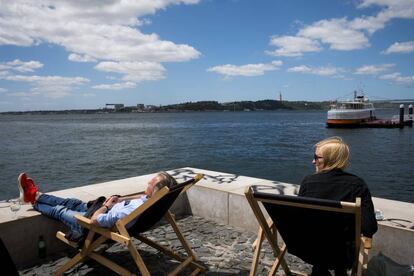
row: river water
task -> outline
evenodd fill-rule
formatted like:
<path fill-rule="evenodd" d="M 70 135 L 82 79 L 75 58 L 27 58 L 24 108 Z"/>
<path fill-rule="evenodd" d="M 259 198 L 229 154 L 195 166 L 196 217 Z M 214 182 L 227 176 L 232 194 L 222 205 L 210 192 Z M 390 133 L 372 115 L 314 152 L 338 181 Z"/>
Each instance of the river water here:
<path fill-rule="evenodd" d="M 205 112 L 183 113 L 143 113 L 76 115 L 0 115 L 0 200 L 19 196 L 16 182 L 19 172 L 26 171 L 38 184 L 41 190 L 46 192 L 124 178 L 182 167 L 193 167 L 299 184 L 303 177 L 315 171 L 311 163 L 314 152 L 313 145 L 321 139 L 331 136 L 340 136 L 349 144 L 351 151 L 351 162 L 348 171 L 364 178 L 374 196 L 410 202 L 414 202 L 414 132 L 413 128 L 395 129 L 329 129 L 325 127 L 326 111 L 277 111 L 273 112 Z M 376 115 L 391 116 L 392 111 L 379 111 Z"/>

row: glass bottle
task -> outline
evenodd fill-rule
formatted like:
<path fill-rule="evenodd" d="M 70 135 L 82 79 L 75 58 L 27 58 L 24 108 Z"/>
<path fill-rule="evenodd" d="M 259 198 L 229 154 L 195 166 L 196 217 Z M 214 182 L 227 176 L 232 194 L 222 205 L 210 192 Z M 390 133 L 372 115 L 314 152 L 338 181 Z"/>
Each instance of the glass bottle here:
<path fill-rule="evenodd" d="M 45 258 L 46 256 L 46 244 L 44 239 L 42 235 L 39 236 L 38 245 L 38 257 L 41 258 Z"/>

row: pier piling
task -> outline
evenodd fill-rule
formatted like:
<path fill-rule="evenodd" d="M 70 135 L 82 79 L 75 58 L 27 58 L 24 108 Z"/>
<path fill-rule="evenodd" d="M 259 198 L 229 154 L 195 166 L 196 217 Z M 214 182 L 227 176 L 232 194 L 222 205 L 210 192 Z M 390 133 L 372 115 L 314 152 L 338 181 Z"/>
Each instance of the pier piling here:
<path fill-rule="evenodd" d="M 400 127 L 403 127 L 404 125 L 404 104 L 401 104 L 400 107 L 399 121 Z"/>

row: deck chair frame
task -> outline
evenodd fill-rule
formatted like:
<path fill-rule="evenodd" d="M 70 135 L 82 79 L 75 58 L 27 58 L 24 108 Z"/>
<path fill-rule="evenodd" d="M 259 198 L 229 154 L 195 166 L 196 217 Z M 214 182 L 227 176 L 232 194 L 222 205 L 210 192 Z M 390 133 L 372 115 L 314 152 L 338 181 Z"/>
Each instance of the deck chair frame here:
<path fill-rule="evenodd" d="M 168 210 L 164 216 L 167 222 L 171 225 L 187 254 L 186 258 L 167 247 L 159 244 L 152 240 L 139 234 L 132 237 L 125 226 L 143 213 L 149 208 L 169 193 L 168 187 L 163 187 L 143 204 L 138 207 L 129 215 L 117 221 L 111 229 L 105 228 L 92 224 L 91 220 L 79 215 L 75 216 L 79 224 L 83 227 L 89 229 L 89 231 L 83 245 L 79 248 L 77 243 L 72 242 L 66 239 L 64 233 L 60 231 L 56 235 L 58 239 L 73 247 L 78 249 L 78 253 L 55 272 L 55 275 L 61 275 L 66 271 L 89 258 L 94 260 L 121 275 L 133 275 L 131 272 L 118 264 L 101 255 L 100 247 L 109 240 L 122 244 L 126 246 L 139 271 L 143 275 L 151 275 L 141 256 L 133 243 L 133 237 L 160 251 L 181 263 L 171 272 L 167 275 L 175 275 L 188 266 L 193 266 L 192 276 L 205 271 L 205 268 L 197 262 L 197 257 L 182 233 L 176 222 L 173 214 Z M 204 176 L 201 174 L 197 174 L 193 179 L 193 181 L 184 187 L 180 193 L 181 195 Z"/>
<path fill-rule="evenodd" d="M 256 274 L 262 243 L 265 237 L 271 246 L 275 259 L 268 275 L 275 275 L 277 270 L 281 265 L 286 275 L 290 275 L 294 274 L 301 275 L 308 275 L 297 271 L 291 271 L 286 262 L 284 257 L 288 249 L 285 243 L 279 248 L 278 241 L 277 222 L 275 222 L 269 217 L 267 220 L 260 207 L 259 202 L 263 202 L 294 207 L 298 207 L 315 209 L 324 211 L 355 214 L 355 256 L 357 256 L 356 264 L 352 269 L 351 275 L 356 275 L 361 276 L 363 272 L 367 268 L 368 254 L 372 244 L 372 239 L 361 236 L 360 228 L 361 230 L 361 199 L 357 198 L 355 203 L 347 202 L 340 202 L 341 207 L 319 206 L 321 205 L 310 204 L 267 198 L 263 198 L 255 197 L 253 190 L 255 186 L 250 186 L 245 188 L 245 195 L 259 224 L 258 236 L 253 245 L 254 252 L 252 264 L 250 272 L 250 276 L 252 276 Z"/>

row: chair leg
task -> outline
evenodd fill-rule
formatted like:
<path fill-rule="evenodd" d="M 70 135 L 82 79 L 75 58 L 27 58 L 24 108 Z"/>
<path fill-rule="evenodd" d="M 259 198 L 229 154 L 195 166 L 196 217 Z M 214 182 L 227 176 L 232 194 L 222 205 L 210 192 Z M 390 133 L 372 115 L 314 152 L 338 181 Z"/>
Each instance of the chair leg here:
<path fill-rule="evenodd" d="M 130 252 L 133 259 L 142 275 L 147 276 L 151 275 L 150 274 L 142 258 L 137 250 L 133 244 L 131 240 L 128 245 L 128 248 Z"/>
<path fill-rule="evenodd" d="M 283 267 L 283 263 L 285 262 L 284 257 L 285 254 L 287 249 L 286 245 L 283 245 L 273 264 L 271 269 L 269 273 L 269 275 L 275 275 L 276 272 L 280 264 L 282 267 L 283 268 L 286 275 L 291 275 L 289 268 L 288 267 L 287 272 Z M 287 267 L 286 263 L 285 264 Z"/>
<path fill-rule="evenodd" d="M 127 276 L 133 275 L 132 274 L 132 273 L 114 262 L 111 261 L 105 257 L 99 254 L 91 252 L 93 253 L 90 254 L 90 258 L 96 261 L 106 267 L 112 270 L 120 275 Z"/>
<path fill-rule="evenodd" d="M 283 269 L 286 275 L 291 275 L 291 272 L 288 266 L 284 257 L 282 257 L 281 262 L 282 269 Z"/>
<path fill-rule="evenodd" d="M 272 219 L 269 217 L 267 220 L 267 224 L 268 224 L 270 229 L 274 231 L 275 229 Z M 255 248 L 258 242 L 258 238 L 256 238 L 256 239 L 253 243 L 252 245 L 253 249 Z M 259 231 L 261 231 L 261 227 L 259 225 Z"/>
<path fill-rule="evenodd" d="M 57 270 L 54 274 L 55 276 L 61 275 L 66 271 L 84 260 L 86 257 L 81 255 L 83 254 L 80 252 L 72 258 Z"/>
<path fill-rule="evenodd" d="M 172 251 L 168 248 L 157 243 L 153 241 L 148 238 L 141 235 L 136 236 L 136 238 L 142 242 L 162 252 L 170 257 L 175 259 L 180 262 L 186 261 L 185 260 L 185 259 L 176 253 Z M 205 271 L 205 268 L 201 265 L 194 261 L 192 261 L 191 264 L 196 267 L 202 271 Z"/>
<path fill-rule="evenodd" d="M 168 276 L 174 276 L 181 272 L 184 268 L 192 262 L 192 258 L 191 256 L 188 258 L 173 270 L 172 272 L 168 273 Z"/>
<path fill-rule="evenodd" d="M 254 253 L 251 267 L 249 276 L 253 276 L 256 274 L 261 248 L 264 237 L 263 231 L 261 227 L 259 227 L 257 239 L 255 241 L 253 245 L 254 247 Z"/>
<path fill-rule="evenodd" d="M 187 241 L 182 234 L 174 218 L 170 212 L 168 210 L 165 216 L 168 221 L 171 225 L 174 231 L 182 244 L 188 255 L 193 257 L 194 261 L 198 260 L 197 259 L 197 257 L 195 253 L 190 246 Z"/>
<path fill-rule="evenodd" d="M 364 247 L 364 243 L 361 242 L 361 246 L 357 262 L 356 267 L 354 267 L 352 271 L 352 275 L 355 275 L 360 276 L 364 274 L 367 268 L 367 264 L 368 260 L 369 249 Z"/>
<path fill-rule="evenodd" d="M 198 268 L 197 269 L 193 271 L 190 275 L 190 276 L 194 276 L 202 272 L 202 270 Z"/>
<path fill-rule="evenodd" d="M 172 227 L 177 236 L 187 253 L 189 257 L 184 263 L 189 262 L 185 265 L 181 266 L 182 265 L 179 266 L 180 270 L 177 271 L 177 273 L 183 269 L 183 268 L 189 264 L 196 264 L 197 260 L 197 257 L 195 253 L 183 235 L 176 222 L 173 215 L 172 215 L 170 211 L 167 211 L 165 217 Z M 205 268 L 202 266 L 197 264 L 196 267 L 201 270 L 205 272 Z"/>
<path fill-rule="evenodd" d="M 82 262 L 95 247 L 91 247 L 91 245 L 98 243 L 99 241 L 103 241 L 101 243 L 107 239 L 103 239 L 105 240 L 99 239 L 94 242 L 93 243 L 93 238 L 95 233 L 93 231 L 89 231 L 89 232 L 85 240 L 82 248 L 77 255 L 76 255 L 71 259 L 59 268 L 54 274 L 55 275 L 62 275 L 63 273 L 79 263 Z"/>
<path fill-rule="evenodd" d="M 277 230 L 274 224 L 270 228 L 268 222 L 261 211 L 260 206 L 259 206 L 257 201 L 255 201 L 251 193 L 252 192 L 245 192 L 246 197 L 251 207 L 253 212 L 257 219 L 263 231 L 266 238 L 269 242 L 272 248 L 273 252 L 275 256 L 279 256 L 279 255 L 281 251 L 277 243 Z M 284 258 L 281 258 L 281 265 L 286 275 L 290 275 L 291 274 L 288 266 Z"/>

